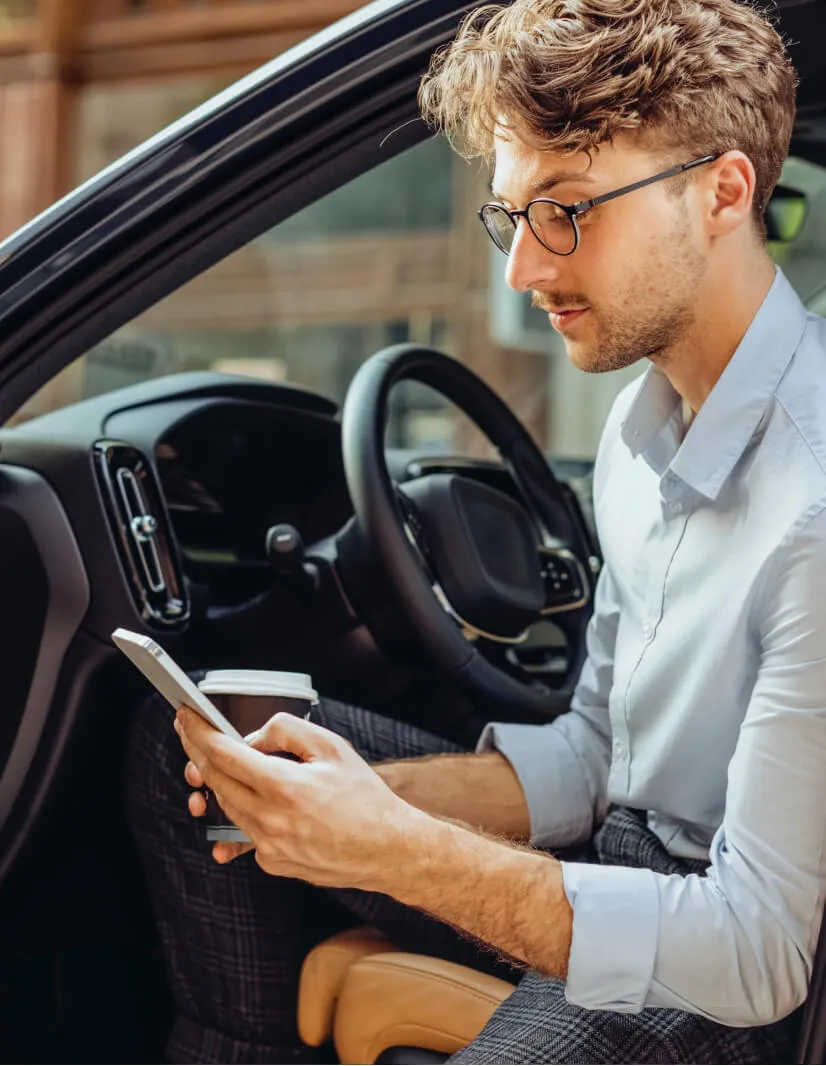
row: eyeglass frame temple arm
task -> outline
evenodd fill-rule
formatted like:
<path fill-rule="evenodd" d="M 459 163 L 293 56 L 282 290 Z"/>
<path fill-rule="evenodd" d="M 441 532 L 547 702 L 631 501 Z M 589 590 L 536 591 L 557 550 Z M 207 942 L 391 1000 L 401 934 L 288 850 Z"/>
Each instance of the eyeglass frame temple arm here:
<path fill-rule="evenodd" d="M 581 201 L 572 205 L 569 210 L 572 218 L 606 202 L 656 182 L 679 174 L 713 161 L 719 158 L 719 153 L 706 156 L 682 165 L 675 166 L 646 179 L 641 180 L 624 187 L 586 201 Z"/>
<path fill-rule="evenodd" d="M 571 220 L 575 221 L 576 217 L 597 206 L 661 180 L 665 180 L 720 158 L 720 153 L 715 153 L 687 163 L 675 166 L 650 177 L 597 197 L 570 205 L 563 204 L 558 201 L 547 198 L 547 202 L 551 202 L 562 208 Z M 495 207 L 507 214 L 514 228 L 518 217 L 524 217 L 529 226 L 528 209 L 510 210 L 497 202 L 490 202 L 483 205 L 478 212 L 478 217 L 484 222 L 484 211 L 487 206 Z M 579 240 L 579 229 L 575 226 L 577 245 Z M 543 198 L 531 202 L 542 202 Z"/>

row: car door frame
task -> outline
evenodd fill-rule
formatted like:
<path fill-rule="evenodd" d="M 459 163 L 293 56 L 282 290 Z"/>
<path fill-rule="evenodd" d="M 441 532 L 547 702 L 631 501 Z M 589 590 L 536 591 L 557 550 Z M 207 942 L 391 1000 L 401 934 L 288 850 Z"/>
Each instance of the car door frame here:
<path fill-rule="evenodd" d="M 377 0 L 311 38 L 208 102 L 119 161 L 0 244 L 0 425 L 32 394 L 76 358 L 131 319 L 266 230 L 341 185 L 429 136 L 415 107 L 418 82 L 434 50 L 451 37 L 462 14 L 475 5 L 448 0 Z"/>
<path fill-rule="evenodd" d="M 448 0 L 378 0 L 305 42 L 171 126 L 43 214 L 0 246 L 0 424 L 64 367 L 135 316 L 269 228 L 349 180 L 429 136 L 416 111 L 417 83 L 434 49 L 450 37 L 467 5 Z M 7 758 L 0 763 L 0 881 L 5 881 L 39 821 L 64 764 L 87 675 L 98 668 L 105 650 L 83 633 L 83 619 L 89 604 L 88 580 L 71 526 L 66 524 L 64 545 L 49 532 L 62 514 L 61 500 L 40 474 L 9 463 L 0 466 L 0 504 L 29 517 L 50 592 L 23 712 Z M 26 425 L 0 434 L 26 435 Z M 66 462 L 85 461 L 76 448 Z"/>

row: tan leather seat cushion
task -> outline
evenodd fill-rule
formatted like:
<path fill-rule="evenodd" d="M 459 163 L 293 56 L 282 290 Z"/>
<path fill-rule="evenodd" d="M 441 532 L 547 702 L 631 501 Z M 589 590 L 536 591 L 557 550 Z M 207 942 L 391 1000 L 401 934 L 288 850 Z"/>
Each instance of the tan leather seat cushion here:
<path fill-rule="evenodd" d="M 426 956 L 393 951 L 385 951 L 381 954 L 365 954 L 349 966 L 340 990 L 333 1028 L 336 1049 L 342 1064 L 371 1064 L 388 1047 L 410 1045 L 450 1054 L 464 1047 L 476 1037 L 499 1005 L 514 991 L 514 985 L 461 965 Z"/>
<path fill-rule="evenodd" d="M 376 930 L 368 927 L 362 927 L 342 932 L 318 944 L 305 958 L 300 976 L 297 1020 L 299 1035 L 304 1042 L 312 1046 L 319 1046 L 332 1038 L 334 1017 L 339 994 L 350 965 L 364 956 L 399 950 L 393 943 Z"/>

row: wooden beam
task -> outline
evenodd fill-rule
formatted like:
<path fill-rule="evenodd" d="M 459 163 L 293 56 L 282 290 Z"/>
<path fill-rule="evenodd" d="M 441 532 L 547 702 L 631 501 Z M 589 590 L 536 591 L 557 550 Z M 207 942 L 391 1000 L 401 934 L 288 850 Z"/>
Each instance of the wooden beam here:
<path fill-rule="evenodd" d="M 14 54 L 4 55 L 0 52 L 0 89 L 12 85 L 34 81 L 38 80 L 41 76 L 41 65 L 37 61 L 37 57 L 29 53 Z"/>
<path fill-rule="evenodd" d="M 75 59 L 77 73 L 84 83 L 155 79 L 178 75 L 194 75 L 219 71 L 233 73 L 240 77 L 285 51 L 322 26 L 309 26 L 304 30 L 280 33 L 262 34 L 224 40 L 208 40 L 122 49 L 96 49 L 79 53 Z M 2 62 L 0 58 L 0 81 L 3 81 Z"/>
<path fill-rule="evenodd" d="M 33 29 L 32 62 L 39 79 L 36 85 L 39 97 L 38 117 L 31 136 L 36 138 L 37 165 L 32 175 L 35 209 L 42 210 L 68 192 L 72 185 L 71 170 L 74 100 L 77 84 L 73 64 L 74 50 L 82 17 L 83 0 L 39 0 Z"/>
<path fill-rule="evenodd" d="M 36 142 L 32 132 L 37 119 L 39 107 L 38 86 L 19 82 L 13 85 L 0 85 L 0 158 L 2 165 L 0 172 L 0 239 L 6 237 L 29 219 L 37 208 L 33 195 L 32 180 L 37 171 Z"/>
<path fill-rule="evenodd" d="M 83 17 L 83 0 L 38 0 L 37 16 L 34 22 L 34 38 L 33 47 L 38 52 L 67 56 L 73 51 Z"/>
<path fill-rule="evenodd" d="M 90 22 L 104 18 L 118 18 L 124 14 L 124 0 L 87 0 L 87 14 L 85 18 L 86 22 Z"/>
<path fill-rule="evenodd" d="M 71 171 L 74 91 L 65 85 L 59 77 L 39 82 L 40 106 L 37 127 L 38 151 L 38 165 L 36 173 L 32 175 L 36 194 L 35 198 L 37 210 L 43 210 L 68 192 L 73 184 Z"/>
<path fill-rule="evenodd" d="M 320 26 L 325 26 L 362 5 L 356 0 L 302 0 L 301 4 L 288 0 L 274 0 L 270 3 L 222 4 L 206 8 L 153 12 L 97 22 L 81 27 L 79 44 L 82 51 L 87 52 L 103 49 L 125 49 L 213 39 L 225 41 L 229 38 L 298 31 L 306 33 Z M 64 3 L 70 0 L 49 0 L 50 3 Z"/>
<path fill-rule="evenodd" d="M 17 55 L 26 53 L 32 48 L 35 32 L 35 27 L 31 21 L 27 20 L 3 25 L 0 29 L 0 57 Z"/>

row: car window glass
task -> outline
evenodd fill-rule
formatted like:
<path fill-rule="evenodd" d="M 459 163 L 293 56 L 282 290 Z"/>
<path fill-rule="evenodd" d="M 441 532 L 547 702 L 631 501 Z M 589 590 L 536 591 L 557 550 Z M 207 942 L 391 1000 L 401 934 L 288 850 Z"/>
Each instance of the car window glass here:
<path fill-rule="evenodd" d="M 174 372 L 206 369 L 304 385 L 341 402 L 358 365 L 381 347 L 400 342 L 419 342 L 444 350 L 471 366 L 515 409 L 543 448 L 560 455 L 590 457 L 594 452 L 602 418 L 621 383 L 620 374 L 582 389 L 543 313 L 530 309 L 529 299 L 510 292 L 503 282 L 504 257 L 492 246 L 477 217 L 477 207 L 486 199 L 489 176 L 485 167 L 460 160 L 442 138 L 431 138 L 404 152 L 296 214 L 177 290 L 95 347 L 18 413 L 19 420 L 82 398 Z M 484 444 L 455 409 L 425 386 L 405 384 L 394 390 L 388 440 L 395 445 L 430 452 L 487 452 Z M 567 410 L 573 396 L 580 416 Z"/>
<path fill-rule="evenodd" d="M 180 371 L 211 370 L 303 385 L 341 402 L 355 371 L 364 359 L 384 346 L 401 342 L 420 342 L 444 350 L 473 368 L 511 405 L 546 453 L 555 457 L 592 460 L 609 407 L 620 390 L 643 371 L 643 364 L 605 375 L 584 375 L 567 360 L 561 340 L 525 295 L 512 293 L 504 283 L 504 258 L 492 245 L 477 218 L 477 208 L 488 196 L 488 172 L 482 165 L 460 160 L 443 138 L 431 138 L 364 174 L 265 233 L 170 295 L 96 346 L 18 412 L 17 422 L 81 398 Z M 769 247 L 805 301 L 816 310 L 826 311 L 826 169 L 804 160 L 789 159 L 782 182 L 805 196 L 805 222 L 792 241 L 774 240 Z M 388 439 L 393 445 L 427 452 L 487 454 L 486 445 L 452 406 L 424 386 L 405 384 L 394 390 Z M 113 143 L 90 142 L 83 156 L 87 164 L 101 165 L 128 147 L 115 133 Z M 180 84 L 172 104 L 191 105 L 203 87 Z M 782 206 L 794 221 L 795 200 Z M 147 114 L 144 99 L 135 113 Z"/>
<path fill-rule="evenodd" d="M 784 165 L 781 182 L 785 188 L 802 194 L 799 211 L 805 216 L 802 226 L 791 242 L 779 240 L 770 244 L 774 257 L 808 308 L 818 314 L 826 315 L 826 168 L 804 159 L 789 157 Z"/>

